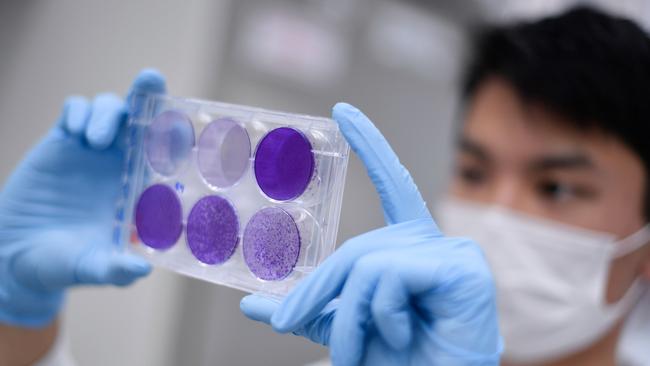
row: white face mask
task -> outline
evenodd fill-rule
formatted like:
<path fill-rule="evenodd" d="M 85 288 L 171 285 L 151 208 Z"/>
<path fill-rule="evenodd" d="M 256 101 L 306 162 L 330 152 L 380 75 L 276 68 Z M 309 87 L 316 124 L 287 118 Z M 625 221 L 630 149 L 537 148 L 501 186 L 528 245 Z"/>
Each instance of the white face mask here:
<path fill-rule="evenodd" d="M 650 240 L 650 225 L 623 240 L 617 242 L 613 235 L 579 228 L 552 221 L 529 216 L 496 206 L 486 206 L 449 199 L 439 206 L 437 220 L 446 235 L 469 237 L 477 241 L 483 250 L 493 272 L 496 282 L 501 332 L 505 341 L 504 359 L 516 362 L 537 362 L 560 358 L 586 348 L 602 336 L 621 319 L 641 295 L 640 282 L 636 282 L 620 301 L 611 305 L 605 305 L 605 292 L 610 261 L 638 249 Z"/>

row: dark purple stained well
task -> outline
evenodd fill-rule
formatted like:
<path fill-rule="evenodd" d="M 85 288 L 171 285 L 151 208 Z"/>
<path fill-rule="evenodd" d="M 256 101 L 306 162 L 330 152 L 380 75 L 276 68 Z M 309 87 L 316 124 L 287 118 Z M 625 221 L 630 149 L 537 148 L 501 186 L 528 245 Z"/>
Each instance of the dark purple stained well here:
<path fill-rule="evenodd" d="M 311 144 L 303 133 L 293 128 L 281 127 L 271 131 L 262 138 L 257 147 L 255 155 L 254 170 L 257 182 L 262 191 L 270 198 L 281 201 L 295 199 L 303 193 L 311 181 L 315 163 Z"/>
<path fill-rule="evenodd" d="M 136 206 L 135 216 L 135 220 L 137 232 L 140 239 L 144 244 L 152 248 L 160 250 L 168 249 L 176 243 L 180 236 L 182 231 L 182 211 L 181 204 L 175 192 L 170 187 L 161 184 L 157 184 L 149 187 L 142 193 Z"/>
<path fill-rule="evenodd" d="M 238 241 L 239 225 L 238 218 L 235 210 L 228 200 L 220 196 L 212 195 L 201 198 L 195 205 L 190 212 L 187 223 L 187 242 L 190 249 L 194 256 L 200 261 L 207 264 L 219 264 L 224 262 L 230 258 L 233 253 Z"/>
<path fill-rule="evenodd" d="M 299 257 L 301 240 L 298 228 L 292 217 L 285 210 L 275 207 L 259 210 L 250 220 L 245 229 L 243 237 L 243 253 L 245 262 L 251 271 L 259 278 L 265 280 L 281 280 L 290 274 L 295 266 Z"/>

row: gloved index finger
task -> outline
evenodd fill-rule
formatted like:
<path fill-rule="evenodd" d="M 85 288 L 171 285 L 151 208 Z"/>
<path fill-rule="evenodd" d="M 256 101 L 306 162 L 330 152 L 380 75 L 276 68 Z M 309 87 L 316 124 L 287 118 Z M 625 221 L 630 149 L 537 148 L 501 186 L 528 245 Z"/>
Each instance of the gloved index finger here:
<path fill-rule="evenodd" d="M 338 124 L 341 131 L 353 150 L 362 161 L 380 197 L 386 221 L 389 225 L 416 219 L 431 218 L 431 215 L 422 197 L 409 172 L 400 162 L 397 156 L 384 137 L 371 121 L 357 107 L 344 103 L 337 103 L 333 109 L 333 118 Z"/>

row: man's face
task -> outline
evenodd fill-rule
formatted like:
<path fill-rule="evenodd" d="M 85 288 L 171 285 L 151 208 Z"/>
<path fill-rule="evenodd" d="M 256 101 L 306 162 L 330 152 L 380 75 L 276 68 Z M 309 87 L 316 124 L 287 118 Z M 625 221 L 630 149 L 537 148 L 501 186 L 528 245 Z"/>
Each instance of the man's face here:
<path fill-rule="evenodd" d="M 551 219 L 576 226 L 614 234 L 621 238 L 633 233 L 644 225 L 643 207 L 645 188 L 644 169 L 639 158 L 619 140 L 598 131 L 588 133 L 575 130 L 561 117 L 546 110 L 541 105 L 524 104 L 510 85 L 502 79 L 494 77 L 483 81 L 469 104 L 461 133 L 451 190 L 452 194 L 462 199 L 503 206 L 532 215 Z M 615 260 L 610 271 L 610 285 L 607 291 L 607 300 L 611 302 L 619 299 L 637 276 L 649 266 L 650 248 L 643 249 Z"/>

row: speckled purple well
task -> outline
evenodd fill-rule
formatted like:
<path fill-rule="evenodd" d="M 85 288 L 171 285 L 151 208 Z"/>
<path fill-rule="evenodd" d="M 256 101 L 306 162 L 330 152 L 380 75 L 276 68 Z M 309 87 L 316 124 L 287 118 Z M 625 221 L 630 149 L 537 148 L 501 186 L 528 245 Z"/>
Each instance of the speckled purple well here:
<path fill-rule="evenodd" d="M 299 257 L 301 240 L 298 228 L 294 220 L 285 210 L 275 207 L 268 207 L 255 213 L 246 226 L 243 238 L 243 253 L 245 262 L 251 271 L 259 278 L 265 280 L 280 280 L 289 275 L 295 266 Z"/>
<path fill-rule="evenodd" d="M 144 141 L 146 157 L 152 169 L 161 174 L 167 176 L 172 175 L 186 162 L 189 157 L 194 144 L 194 131 L 189 117 L 183 113 L 174 110 L 170 110 L 162 113 L 155 117 L 150 124 L 146 128 Z"/>
<path fill-rule="evenodd" d="M 198 156 L 197 156 L 199 171 L 207 183 L 215 187 L 224 188 L 234 185 L 243 175 L 248 167 L 251 151 L 250 140 L 248 134 L 244 128 L 232 119 L 226 118 L 222 118 L 209 123 L 203 130 L 198 141 Z"/>
<path fill-rule="evenodd" d="M 256 149 L 254 165 L 254 170 L 257 182 L 262 191 L 270 198 L 282 201 L 294 199 L 301 195 L 309 185 L 314 169 L 315 163 L 311 144 L 305 135 L 296 129 L 286 127 L 282 127 L 273 130 L 263 137 Z"/>
<path fill-rule="evenodd" d="M 187 242 L 190 249 L 194 256 L 203 263 L 210 264 L 219 264 L 224 262 L 230 258 L 233 253 L 238 241 L 239 224 L 235 210 L 228 200 L 220 196 L 212 195 L 201 198 L 194 206 L 189 215 L 187 223 Z"/>
<path fill-rule="evenodd" d="M 150 186 L 141 195 L 136 206 L 135 215 L 135 220 L 137 232 L 140 239 L 144 244 L 152 248 L 160 250 L 167 249 L 174 245 L 180 236 L 182 231 L 182 211 L 181 204 L 176 194 L 170 187 L 160 184 Z"/>

